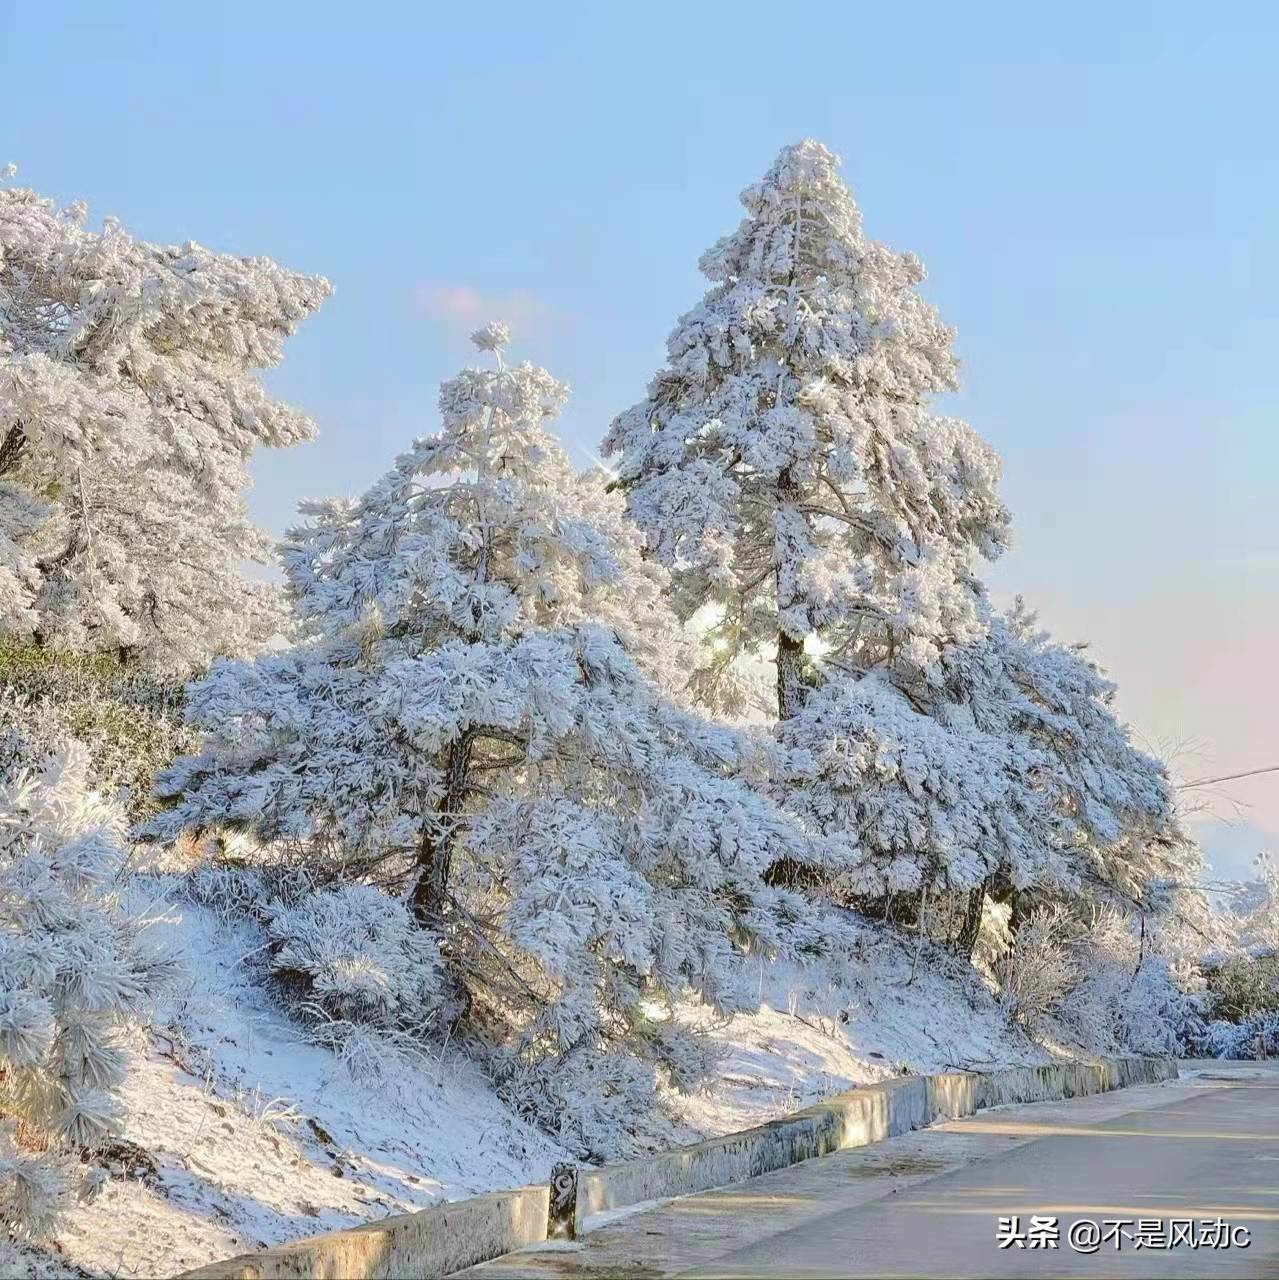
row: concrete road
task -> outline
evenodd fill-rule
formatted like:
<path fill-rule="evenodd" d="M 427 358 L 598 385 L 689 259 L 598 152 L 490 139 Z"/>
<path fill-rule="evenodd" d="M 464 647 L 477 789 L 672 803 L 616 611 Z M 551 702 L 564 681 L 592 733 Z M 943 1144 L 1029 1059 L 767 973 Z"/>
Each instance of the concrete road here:
<path fill-rule="evenodd" d="M 526 1250 L 467 1273 L 491 1276 L 687 1276 L 710 1277 L 977 1276 L 1279 1277 L 1279 1071 L 1216 1063 L 1181 1081 L 1068 1102 L 1001 1108 L 868 1147 L 815 1160 L 737 1186 L 684 1198 L 598 1226 L 577 1245 Z M 1019 1219 L 1013 1237 L 1028 1231 L 1032 1216 L 1056 1220 L 1036 1234 L 1058 1247 L 998 1247 L 999 1219 Z M 1184 1236 L 1214 1241 L 1233 1229 L 1235 1245 L 1189 1247 Z M 1086 1219 L 1111 1239 L 1094 1240 Z M 1184 1242 L 1168 1248 L 1174 1231 Z M 1075 1251 L 1071 1239 L 1094 1252 Z"/>

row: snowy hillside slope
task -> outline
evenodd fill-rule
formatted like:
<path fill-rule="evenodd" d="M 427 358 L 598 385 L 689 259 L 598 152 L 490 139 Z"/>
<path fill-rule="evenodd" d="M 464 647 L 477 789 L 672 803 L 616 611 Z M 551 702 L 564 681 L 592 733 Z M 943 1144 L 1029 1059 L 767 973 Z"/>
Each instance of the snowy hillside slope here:
<path fill-rule="evenodd" d="M 703 1013 L 700 1018 L 721 1050 L 717 1078 L 706 1091 L 686 1101 L 682 1112 L 689 1131 L 696 1135 L 725 1133 L 755 1125 L 839 1091 L 905 1073 L 925 1073 L 959 1069 L 983 1071 L 1009 1065 L 1048 1060 L 1049 1054 L 1007 1021 L 975 969 L 932 947 L 916 955 L 913 945 L 900 935 L 868 923 L 857 926 L 858 951 L 842 983 L 821 968 L 761 963 L 756 967 L 761 1010 L 718 1023 Z"/>
<path fill-rule="evenodd" d="M 451 1047 L 406 1063 L 344 1064 L 329 1049 L 306 1043 L 301 1028 L 254 979 L 253 957 L 264 937 L 255 926 L 225 922 L 204 906 L 170 907 L 164 927 L 185 953 L 189 976 L 160 1019 L 174 1027 L 157 1032 L 125 1092 L 126 1120 L 113 1177 L 95 1202 L 77 1208 L 51 1255 L 27 1257 L 32 1274 L 136 1276 L 172 1274 L 216 1259 L 438 1202 L 542 1179 L 567 1152 L 505 1108 L 478 1067 Z M 982 1069 L 1046 1056 L 1006 1022 L 974 971 L 931 951 L 918 957 L 904 939 L 866 924 L 849 980 L 799 966 L 759 965 L 761 1011 L 718 1022 L 702 1009 L 684 1012 L 705 1029 L 723 1053 L 716 1076 L 699 1094 L 674 1100 L 678 1118 L 656 1128 L 671 1145 L 758 1124 L 823 1096 L 907 1070 Z"/>
<path fill-rule="evenodd" d="M 178 1026 L 176 1037 L 160 1031 L 125 1089 L 124 1157 L 98 1199 L 77 1209 L 57 1240 L 62 1261 L 92 1274 L 127 1277 L 165 1275 L 290 1239 L 541 1178 L 565 1153 L 502 1106 L 478 1068 L 452 1049 L 370 1076 L 362 1063 L 346 1067 L 329 1049 L 311 1045 L 268 992 L 251 982 L 245 961 L 262 942 L 257 929 L 221 923 L 208 909 L 185 904 L 171 909 L 166 927 L 186 955 L 189 974 L 169 1013 Z"/>

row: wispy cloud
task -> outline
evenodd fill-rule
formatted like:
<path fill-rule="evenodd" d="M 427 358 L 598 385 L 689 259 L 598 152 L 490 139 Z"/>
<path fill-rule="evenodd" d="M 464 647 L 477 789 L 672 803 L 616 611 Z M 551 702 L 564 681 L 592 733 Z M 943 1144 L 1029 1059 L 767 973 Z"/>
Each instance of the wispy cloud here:
<path fill-rule="evenodd" d="M 452 327 L 471 329 L 492 320 L 498 320 L 508 324 L 517 336 L 527 336 L 543 328 L 547 322 L 551 310 L 542 302 L 530 294 L 518 292 L 506 293 L 489 293 L 467 285 L 432 285 L 419 287 L 415 293 L 415 305 L 424 313 Z"/>

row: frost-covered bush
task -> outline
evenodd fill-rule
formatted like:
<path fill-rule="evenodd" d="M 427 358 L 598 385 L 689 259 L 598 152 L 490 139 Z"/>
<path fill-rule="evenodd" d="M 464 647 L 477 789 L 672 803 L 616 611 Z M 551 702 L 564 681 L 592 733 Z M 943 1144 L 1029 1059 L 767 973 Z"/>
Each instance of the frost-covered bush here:
<path fill-rule="evenodd" d="M 1074 938 L 1074 922 L 1062 908 L 1056 907 L 1034 912 L 1018 929 L 1011 947 L 994 965 L 1003 1003 L 1010 1017 L 1028 1027 L 1038 1026 L 1047 1014 L 1054 1013 L 1080 977 L 1078 958 L 1072 945 Z"/>
<path fill-rule="evenodd" d="M 716 1059 L 716 1047 L 707 1035 L 668 1019 L 649 1018 L 641 1008 L 629 1012 L 626 1033 L 614 1036 L 611 1043 L 592 1038 L 552 1053 L 537 1045 L 537 1026 L 530 1028 L 518 1042 L 503 1047 L 493 1056 L 492 1070 L 499 1095 L 515 1112 L 551 1133 L 566 1148 L 592 1160 L 623 1159 L 669 1142 L 668 1106 L 673 1092 L 688 1092 L 707 1077 Z"/>
<path fill-rule="evenodd" d="M 1168 961 L 1145 937 L 1130 917 L 1111 906 L 1098 907 L 1083 917 L 1059 905 L 1038 909 L 1018 928 L 1011 950 L 994 966 L 1009 1015 L 1027 1027 L 1053 1030 L 1093 1053 L 1175 1054 L 1188 1029 L 1196 1021 L 1200 1003 Z"/>
<path fill-rule="evenodd" d="M 1097 1052 L 1129 1052 L 1142 1055 L 1176 1055 L 1184 1029 L 1195 1021 L 1199 1002 L 1182 990 L 1165 960 L 1157 955 L 1147 955 L 1134 971 L 1112 960 L 1090 971 L 1063 1001 L 1056 1016 L 1060 1024 L 1070 1030 L 1077 1042 Z"/>
<path fill-rule="evenodd" d="M 81 655 L 0 640 L 0 768 L 7 759 L 44 755 L 70 737 L 86 747 L 90 760 L 90 783 L 103 794 L 119 800 L 131 822 L 139 821 L 157 809 L 151 786 L 155 773 L 195 746 L 199 738 L 183 720 L 183 685 L 140 669 L 135 665 L 122 666 L 116 655 Z"/>
<path fill-rule="evenodd" d="M 260 848 L 253 842 L 232 837 L 196 845 L 195 856 L 208 859 L 181 874 L 181 891 L 192 901 L 211 910 L 225 923 L 248 920 L 263 924 L 283 904 L 292 904 L 315 891 L 318 881 L 312 869 L 290 858 L 282 859 L 271 857 L 277 850 Z M 245 861 L 256 856 L 257 862 Z"/>
<path fill-rule="evenodd" d="M 275 977 L 331 1018 L 386 1028 L 426 1028 L 445 1002 L 445 973 L 435 935 L 416 924 L 406 904 L 370 886 L 353 885 L 313 892 L 290 905 L 275 903 L 266 914 L 271 948 L 270 966 Z"/>
<path fill-rule="evenodd" d="M 1212 1019 L 1203 1024 L 1194 1035 L 1188 1038 L 1188 1046 L 1195 1055 L 1228 1059 L 1256 1059 L 1259 1042 L 1267 1057 L 1279 1057 L 1279 1010 L 1253 1015 L 1237 1022 L 1220 1019 Z"/>
<path fill-rule="evenodd" d="M 131 911 L 125 891 L 127 857 L 122 814 L 87 788 L 88 752 L 72 742 L 35 769 L 10 769 L 0 781 L 0 1211 L 17 1231 L 34 1235 L 48 1230 L 71 1187 L 72 1156 L 94 1151 L 111 1135 L 118 1114 L 115 1093 L 127 1070 L 126 1029 L 141 1016 L 169 973 L 170 958 L 148 943 L 145 920 Z"/>

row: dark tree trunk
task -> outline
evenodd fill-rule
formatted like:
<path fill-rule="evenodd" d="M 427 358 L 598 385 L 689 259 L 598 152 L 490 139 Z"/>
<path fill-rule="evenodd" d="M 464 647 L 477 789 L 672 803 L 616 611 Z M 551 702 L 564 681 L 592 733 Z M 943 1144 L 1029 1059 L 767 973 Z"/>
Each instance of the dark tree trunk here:
<path fill-rule="evenodd" d="M 779 626 L 777 645 L 777 690 L 779 719 L 784 720 L 798 713 L 803 707 L 807 691 L 804 670 L 804 638 L 795 639 Z M 780 505 L 798 503 L 800 499 L 799 488 L 787 467 L 779 476 L 777 493 Z M 779 613 L 790 605 L 791 601 L 783 598 L 780 563 L 776 568 L 776 605 Z"/>
<path fill-rule="evenodd" d="M 788 719 L 802 709 L 805 693 L 803 670 L 804 642 L 794 640 L 784 632 L 779 631 L 777 662 L 777 690 L 779 719 Z"/>
<path fill-rule="evenodd" d="M 442 919 L 448 894 L 454 840 L 466 795 L 474 736 L 467 731 L 449 750 L 445 770 L 445 790 L 437 809 L 423 825 L 419 842 L 417 862 L 418 872 L 412 898 L 413 913 L 419 924 L 424 926 L 437 923 Z"/>
<path fill-rule="evenodd" d="M 0 475 L 4 475 L 18 465 L 25 450 L 27 440 L 22 422 L 13 422 L 0 445 Z"/>
<path fill-rule="evenodd" d="M 989 879 L 969 891 L 960 931 L 956 940 L 956 951 L 966 959 L 971 960 L 980 931 L 982 915 Z"/>

